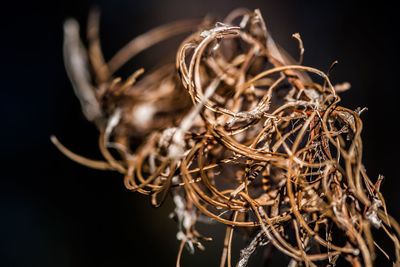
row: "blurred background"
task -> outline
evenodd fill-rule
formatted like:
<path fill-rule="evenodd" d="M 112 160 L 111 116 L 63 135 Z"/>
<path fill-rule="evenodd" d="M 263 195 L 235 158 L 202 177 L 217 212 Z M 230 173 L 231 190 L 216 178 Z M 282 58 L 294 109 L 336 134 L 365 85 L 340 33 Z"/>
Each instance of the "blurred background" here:
<path fill-rule="evenodd" d="M 106 1 L 61 0 L 52 2 L 30 1 L 16 1 L 3 5 L 0 11 L 1 43 L 0 161 L 2 166 L 0 178 L 0 266 L 97 266 L 174 266 L 179 243 L 176 239 L 176 225 L 167 217 L 173 208 L 169 200 L 160 210 L 153 209 L 146 197 L 129 192 L 124 188 L 122 178 L 118 174 L 87 169 L 66 158 L 50 144 L 49 135 L 54 134 L 71 150 L 92 158 L 99 158 L 96 128 L 84 119 L 65 72 L 62 59 L 62 24 L 67 17 L 75 17 L 84 29 L 89 8 L 96 5 L 102 10 L 101 37 L 104 52 L 107 59 L 132 38 L 160 24 L 184 18 L 199 18 L 210 15 L 222 18 L 236 7 L 260 8 L 276 41 L 294 55 L 298 55 L 297 44 L 291 37 L 292 33 L 300 32 L 305 46 L 305 64 L 325 70 L 336 59 L 340 63 L 331 73 L 333 82 L 349 81 L 353 88 L 342 95 L 343 105 L 354 108 L 367 106 L 369 110 L 363 116 L 364 163 L 370 176 L 374 181 L 380 173 L 386 177 L 382 188 L 390 211 L 396 218 L 400 219 L 398 135 L 399 113 L 397 78 L 399 57 L 396 20 L 393 7 L 370 1 L 358 4 L 353 1 L 272 1 L 206 0 L 198 1 L 178 0 L 158 1 L 112 0 Z M 222 249 L 221 236 L 222 227 L 201 227 L 204 234 L 212 236 L 218 240 L 206 244 L 206 251 L 190 256 L 185 252 L 182 266 L 217 266 Z M 174 58 L 173 48 L 179 43 L 179 39 L 140 55 L 123 70 L 132 71 L 143 66 L 151 69 L 152 62 L 165 62 Z M 254 265 L 263 254 L 260 250 L 250 263 Z M 243 244 L 237 243 L 234 248 L 237 253 Z M 386 266 L 379 258 L 376 266 Z M 388 241 L 378 239 L 385 248 Z"/>

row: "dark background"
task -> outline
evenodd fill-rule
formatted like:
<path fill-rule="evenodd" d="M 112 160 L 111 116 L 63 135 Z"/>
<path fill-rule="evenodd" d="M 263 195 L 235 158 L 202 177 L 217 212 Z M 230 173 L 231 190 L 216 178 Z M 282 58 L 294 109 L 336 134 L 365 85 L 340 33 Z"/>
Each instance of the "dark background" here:
<path fill-rule="evenodd" d="M 369 110 L 363 115 L 364 162 L 373 181 L 380 173 L 386 176 L 382 189 L 387 199 L 390 212 L 399 220 L 400 200 L 398 190 L 400 183 L 398 175 L 399 159 L 397 152 L 400 148 L 398 141 L 399 107 L 397 92 L 399 52 L 395 39 L 398 34 L 393 7 L 370 1 L 363 1 L 361 5 L 351 1 L 251 1 L 217 0 L 187 1 L 183 0 L 161 1 L 76 1 L 65 0 L 48 2 L 32 1 L 15 1 L 2 4 L 1 11 L 0 67 L 1 71 L 0 90 L 0 161 L 2 166 L 0 178 L 0 266 L 140 266 L 139 260 L 147 266 L 174 266 L 178 244 L 175 223 L 167 217 L 172 208 L 171 202 L 158 210 L 152 209 L 147 198 L 127 191 L 120 176 L 114 173 L 96 171 L 77 165 L 60 154 L 50 143 L 49 136 L 54 133 L 69 149 L 92 158 L 100 157 L 97 151 L 97 129 L 84 119 L 65 72 L 62 60 L 62 23 L 68 16 L 76 17 L 84 29 L 89 8 L 95 3 L 102 9 L 101 36 L 107 59 L 133 37 L 153 27 L 169 21 L 186 18 L 200 18 L 208 14 L 222 17 L 235 7 L 260 8 L 276 41 L 297 56 L 297 44 L 291 38 L 291 33 L 300 32 L 306 48 L 305 64 L 327 70 L 331 62 L 338 60 L 339 64 L 332 73 L 333 82 L 350 81 L 353 88 L 342 95 L 344 105 L 353 108 L 368 106 Z M 207 251 L 183 256 L 183 266 L 217 266 L 223 243 L 219 240 L 206 244 Z M 156 46 L 152 52 L 141 55 L 126 68 L 131 71 L 156 60 L 165 61 L 171 59 L 165 49 Z M 204 229 L 206 234 L 215 235 L 222 227 Z M 377 266 L 389 266 L 379 260 Z M 167 47 L 173 47 L 174 43 L 169 43 Z"/>

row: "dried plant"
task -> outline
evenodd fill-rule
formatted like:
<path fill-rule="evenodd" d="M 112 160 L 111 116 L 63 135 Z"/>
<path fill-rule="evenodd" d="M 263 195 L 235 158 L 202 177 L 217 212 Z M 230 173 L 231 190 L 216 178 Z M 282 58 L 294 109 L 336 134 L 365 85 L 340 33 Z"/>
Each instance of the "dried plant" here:
<path fill-rule="evenodd" d="M 226 233 L 220 266 L 232 266 L 231 251 L 234 229 L 242 229 L 241 234 L 253 238 L 249 245 L 241 251 L 237 266 L 246 266 L 250 256 L 258 247 L 265 246 L 276 249 L 290 257 L 289 266 L 334 266 L 340 256 L 354 266 L 372 266 L 378 249 L 396 266 L 400 266 L 399 224 L 387 213 L 384 198 L 380 192 L 381 176 L 374 182 L 368 177 L 362 162 L 362 151 L 360 110 L 354 111 L 340 106 L 339 92 L 350 88 L 348 83 L 333 86 L 327 74 L 317 69 L 302 65 L 304 49 L 299 33 L 293 35 L 299 44 L 300 55 L 298 61 L 291 58 L 272 38 L 259 11 L 237 9 L 212 27 L 212 21 L 185 21 L 164 25 L 134 39 L 106 63 L 102 56 L 98 33 L 99 12 L 90 14 L 88 29 L 88 53 L 80 42 L 78 25 L 73 19 L 65 22 L 65 60 L 68 73 L 87 119 L 95 123 L 100 131 L 99 146 L 105 161 L 93 160 L 80 156 L 67 149 L 53 136 L 52 141 L 67 157 L 91 168 L 117 171 L 124 175 L 124 183 L 129 190 L 151 196 L 152 205 L 159 207 L 170 193 L 176 206 L 173 216 L 178 222 L 178 238 L 181 242 L 177 263 L 178 267 L 184 246 L 191 251 L 204 248 L 201 242 L 205 239 L 195 228 L 197 223 L 212 220 L 226 225 Z M 176 67 L 172 64 L 161 67 L 146 75 L 141 68 L 125 79 L 115 76 L 115 72 L 136 54 L 162 40 L 187 31 L 193 31 L 182 43 L 176 52 Z M 381 249 L 372 237 L 372 227 L 386 234 L 393 243 L 393 250 L 388 253 Z"/>

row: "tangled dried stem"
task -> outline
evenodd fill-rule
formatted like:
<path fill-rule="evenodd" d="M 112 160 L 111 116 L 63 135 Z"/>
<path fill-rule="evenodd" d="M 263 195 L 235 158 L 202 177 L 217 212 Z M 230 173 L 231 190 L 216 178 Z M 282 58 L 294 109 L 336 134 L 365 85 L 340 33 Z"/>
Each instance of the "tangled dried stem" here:
<path fill-rule="evenodd" d="M 301 65 L 304 51 L 299 33 L 292 36 L 299 42 L 300 56 L 298 63 L 274 42 L 259 11 L 234 10 L 224 21 L 211 26 L 210 20 L 199 24 L 193 21 L 178 22 L 160 27 L 136 38 L 106 63 L 102 57 L 98 33 L 98 13 L 94 12 L 89 19 L 88 35 L 89 43 L 88 55 L 80 42 L 78 24 L 70 19 L 65 25 L 65 59 L 68 72 L 87 119 L 96 123 L 100 131 L 99 146 L 105 161 L 91 160 L 75 154 L 64 147 L 52 136 L 53 142 L 65 155 L 82 164 L 96 169 L 117 171 L 123 174 L 125 186 L 132 191 L 150 195 L 152 205 L 159 207 L 168 194 L 172 194 L 175 207 L 174 216 L 178 222 L 178 238 L 181 242 L 177 265 L 185 245 L 193 252 L 196 247 L 204 249 L 201 243 L 204 238 L 195 229 L 196 223 L 205 218 L 225 224 L 227 229 L 220 266 L 231 265 L 231 248 L 234 229 L 241 228 L 254 237 L 248 247 L 242 250 L 237 266 L 246 266 L 248 259 L 258 246 L 269 245 L 292 258 L 290 266 L 317 266 L 334 265 L 341 256 L 353 266 L 373 266 L 377 244 L 373 240 L 371 227 L 383 230 L 393 242 L 394 257 L 386 255 L 396 266 L 400 266 L 399 224 L 386 212 L 385 200 L 380 192 L 381 176 L 375 183 L 370 180 L 362 164 L 362 149 L 360 112 L 341 107 L 337 92 L 348 89 L 348 84 L 333 86 L 327 74 L 317 69 Z M 116 70 L 141 51 L 158 42 L 197 27 L 183 42 L 176 52 L 176 68 L 172 65 L 163 66 L 145 76 L 141 68 L 126 79 L 112 76 Z M 89 74 L 87 56 L 94 76 L 94 85 Z"/>

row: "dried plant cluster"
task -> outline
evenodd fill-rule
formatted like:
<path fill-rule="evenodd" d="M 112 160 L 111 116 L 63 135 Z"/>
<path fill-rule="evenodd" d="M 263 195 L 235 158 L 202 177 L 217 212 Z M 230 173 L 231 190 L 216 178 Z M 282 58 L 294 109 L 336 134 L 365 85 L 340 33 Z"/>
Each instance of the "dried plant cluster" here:
<path fill-rule="evenodd" d="M 400 266 L 399 224 L 387 213 L 384 199 L 380 192 L 381 176 L 374 182 L 368 177 L 362 163 L 362 151 L 360 110 L 354 111 L 340 106 L 338 92 L 348 89 L 348 83 L 332 86 L 327 74 L 317 69 L 301 65 L 304 49 L 299 33 L 292 36 L 299 42 L 300 58 L 297 62 L 272 40 L 259 10 L 238 9 L 229 14 L 223 22 L 204 21 L 200 23 L 193 21 L 178 22 L 162 26 L 136 38 L 107 62 L 103 59 L 98 34 L 99 15 L 95 11 L 90 15 L 88 29 L 88 51 L 80 43 L 78 24 L 72 20 L 66 21 L 64 53 L 67 70 L 86 117 L 97 125 L 100 132 L 99 145 L 104 161 L 88 159 L 73 153 L 52 137 L 53 141 L 62 152 L 75 161 L 95 169 L 119 171 L 124 177 L 124 183 L 129 190 L 150 196 L 152 205 L 159 207 L 170 193 L 175 204 L 173 217 L 177 220 L 179 230 L 177 237 L 181 242 L 177 266 L 185 245 L 192 252 L 197 248 L 204 249 L 202 242 L 205 238 L 194 228 L 198 222 L 216 221 L 227 226 L 220 266 L 232 265 L 231 252 L 233 233 L 240 229 L 252 239 L 247 247 L 242 250 L 236 266 L 246 266 L 251 255 L 260 246 L 271 246 L 290 257 L 289 266 L 334 266 L 340 257 L 349 262 L 351 266 L 372 266 L 377 253 L 383 253 L 396 266 Z M 114 76 L 117 70 L 139 52 L 167 38 L 188 31 L 192 32 L 176 50 L 176 63 L 160 67 L 148 75 L 141 68 L 125 79 Z M 393 241 L 393 250 L 386 252 L 380 248 L 372 236 L 373 227 Z"/>

